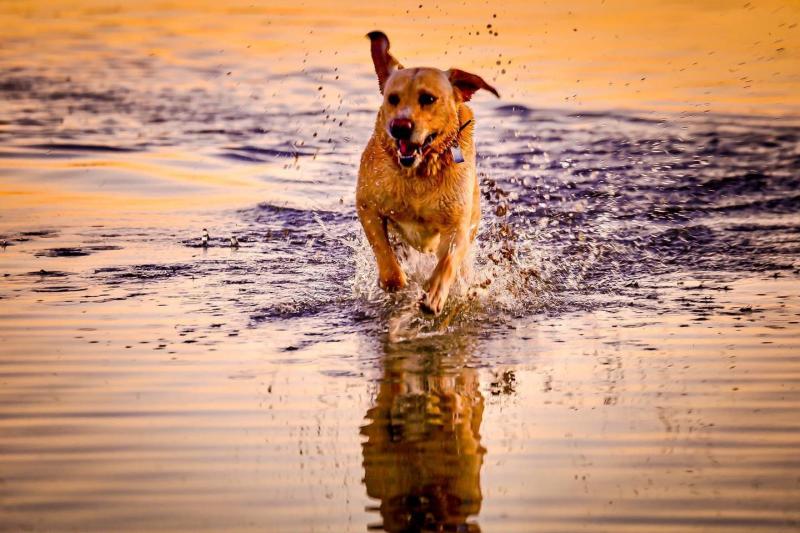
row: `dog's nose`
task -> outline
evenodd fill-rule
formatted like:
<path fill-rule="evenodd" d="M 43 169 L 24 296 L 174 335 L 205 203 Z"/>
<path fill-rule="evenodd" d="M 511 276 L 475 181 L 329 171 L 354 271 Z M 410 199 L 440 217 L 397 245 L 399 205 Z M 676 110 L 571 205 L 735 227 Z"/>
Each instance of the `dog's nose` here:
<path fill-rule="evenodd" d="M 410 119 L 404 118 L 398 118 L 391 121 L 389 127 L 391 135 L 396 139 L 401 140 L 409 140 L 411 136 L 414 124 Z"/>

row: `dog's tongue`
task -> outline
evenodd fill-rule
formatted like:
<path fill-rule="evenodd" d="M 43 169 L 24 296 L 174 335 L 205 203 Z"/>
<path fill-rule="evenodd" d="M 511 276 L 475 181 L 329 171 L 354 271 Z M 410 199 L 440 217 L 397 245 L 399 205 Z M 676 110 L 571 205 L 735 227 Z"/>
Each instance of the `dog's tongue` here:
<path fill-rule="evenodd" d="M 409 156 L 413 155 L 416 149 L 416 144 L 403 140 L 399 140 L 399 151 L 402 156 Z"/>

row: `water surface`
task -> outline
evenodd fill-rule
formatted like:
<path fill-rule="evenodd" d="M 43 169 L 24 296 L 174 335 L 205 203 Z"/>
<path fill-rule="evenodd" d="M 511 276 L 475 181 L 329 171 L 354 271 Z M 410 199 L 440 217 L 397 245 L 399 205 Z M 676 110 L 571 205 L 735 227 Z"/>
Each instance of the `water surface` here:
<path fill-rule="evenodd" d="M 56 8 L 44 2 L 9 2 L 0 7 L 8 29 L 0 40 L 0 328 L 0 529 L 6 531 L 796 531 L 800 525 L 800 334 L 800 176 L 800 129 L 797 125 L 797 8 L 784 4 L 671 3 L 640 8 L 589 2 L 567 10 L 551 5 L 371 7 L 356 15 L 317 5 L 143 3 L 139 8 L 84 1 Z M 379 102 L 363 34 L 377 26 L 390 33 L 404 62 L 458 66 L 491 76 L 505 99 L 475 98 L 483 211 L 472 284 L 461 288 L 438 319 L 422 316 L 414 306 L 431 259 L 413 256 L 405 264 L 415 282 L 404 295 L 384 296 L 353 210 L 354 175 Z M 209 247 L 200 246 L 203 227 L 210 233 Z M 719 33 L 700 31 L 714 20 Z M 724 35 L 743 36 L 723 46 Z"/>

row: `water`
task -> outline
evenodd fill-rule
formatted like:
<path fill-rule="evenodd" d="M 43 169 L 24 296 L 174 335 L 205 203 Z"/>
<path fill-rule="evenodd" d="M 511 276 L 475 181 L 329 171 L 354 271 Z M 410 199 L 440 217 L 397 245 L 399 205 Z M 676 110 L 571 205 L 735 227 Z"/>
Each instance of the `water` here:
<path fill-rule="evenodd" d="M 623 109 L 610 97 L 545 106 L 578 85 L 532 94 L 522 66 L 530 30 L 515 26 L 514 9 L 477 8 L 453 20 L 454 6 L 424 10 L 390 32 L 404 58 L 429 48 L 412 39 L 418 22 L 446 29 L 433 42 L 492 23 L 501 33 L 488 48 L 476 35 L 448 49 L 464 67 L 493 69 L 496 51 L 513 62 L 495 68 L 504 100 L 475 99 L 483 212 L 471 284 L 459 288 L 440 318 L 424 317 L 415 305 L 432 260 L 414 255 L 405 259 L 413 284 L 402 295 L 383 295 L 353 208 L 354 175 L 379 102 L 361 31 L 398 15 L 377 9 L 347 20 L 322 6 L 232 7 L 113 8 L 87 1 L 58 13 L 41 3 L 5 5 L 8 31 L 0 60 L 0 273 L 0 530 L 8 531 L 666 531 L 796 531 L 800 525 L 799 405 L 800 128 L 790 109 L 795 10 L 746 14 L 784 40 L 770 64 L 785 73 L 753 85 L 777 95 L 773 100 L 728 88 L 685 103 L 698 75 L 660 72 L 680 86 L 667 101 L 658 87 L 617 95 L 640 109 Z M 594 6 L 568 14 L 542 6 L 552 24 L 600 33 Z M 604 62 L 617 81 L 641 65 Z M 675 64 L 690 64 L 701 55 L 675 51 Z M 737 20 L 743 13 L 721 11 L 720 20 Z M 720 74 L 710 70 L 703 82 L 712 87 Z M 738 42 L 718 57 L 742 53 Z M 204 227 L 210 234 L 209 247 L 200 246 Z"/>

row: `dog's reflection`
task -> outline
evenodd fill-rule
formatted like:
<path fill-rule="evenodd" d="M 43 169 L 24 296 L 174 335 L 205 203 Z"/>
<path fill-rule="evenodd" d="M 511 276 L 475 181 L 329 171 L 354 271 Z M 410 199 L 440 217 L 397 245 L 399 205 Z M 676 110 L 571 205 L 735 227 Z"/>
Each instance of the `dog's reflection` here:
<path fill-rule="evenodd" d="M 480 428 L 485 400 L 480 393 L 477 370 L 465 366 L 469 349 L 462 345 L 444 347 L 417 341 L 388 346 L 383 361 L 383 376 L 379 384 L 373 407 L 368 410 L 362 432 L 367 440 L 362 444 L 367 495 L 380 501 L 381 528 L 388 532 L 446 531 L 480 532 L 479 526 L 467 520 L 478 515 L 481 505 L 480 472 L 485 451 L 480 442 Z"/>

